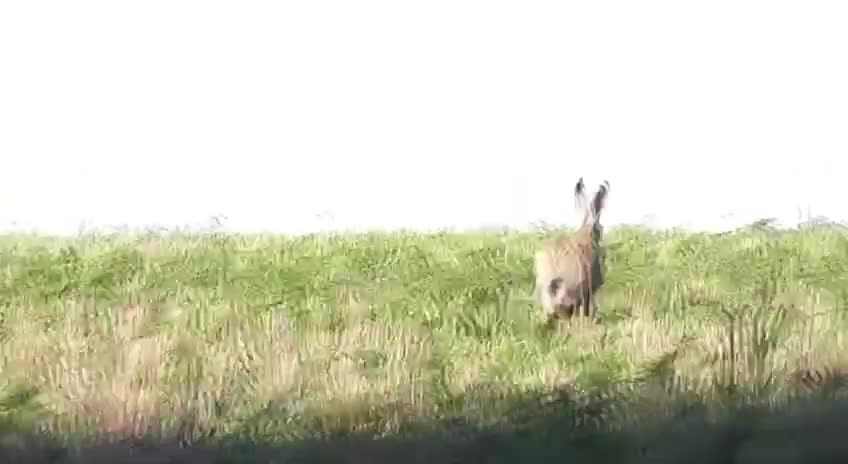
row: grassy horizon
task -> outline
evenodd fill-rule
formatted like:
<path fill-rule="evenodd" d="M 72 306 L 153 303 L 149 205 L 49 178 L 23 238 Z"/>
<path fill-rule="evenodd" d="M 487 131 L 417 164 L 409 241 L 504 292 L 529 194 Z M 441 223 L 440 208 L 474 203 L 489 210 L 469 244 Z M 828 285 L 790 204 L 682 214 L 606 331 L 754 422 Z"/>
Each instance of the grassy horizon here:
<path fill-rule="evenodd" d="M 183 443 L 186 462 L 253 462 L 245 446 L 293 463 L 321 457 L 329 462 L 370 462 L 368 456 L 388 455 L 380 459 L 480 459 L 486 462 L 513 462 L 518 455 L 537 460 L 581 458 L 604 462 L 670 462 L 704 445 L 697 462 L 721 462 L 729 456 L 755 463 L 774 447 L 787 446 L 786 432 L 808 453 L 781 462 L 807 462 L 817 446 L 848 457 L 840 439 L 818 431 L 799 431 L 800 424 L 848 425 L 843 409 L 843 373 L 848 367 L 848 232 L 824 227 L 785 231 L 753 229 L 722 235 L 618 227 L 607 233 L 607 282 L 600 295 L 601 325 L 575 320 L 549 332 L 532 297 L 532 254 L 545 235 L 537 233 L 413 233 L 319 234 L 297 237 L 246 235 L 97 236 L 66 238 L 6 234 L 0 243 L 0 452 L 59 448 L 57 460 L 88 456 L 72 446 L 116 442 Z M 237 450 L 214 461 L 200 451 L 224 445 Z"/>

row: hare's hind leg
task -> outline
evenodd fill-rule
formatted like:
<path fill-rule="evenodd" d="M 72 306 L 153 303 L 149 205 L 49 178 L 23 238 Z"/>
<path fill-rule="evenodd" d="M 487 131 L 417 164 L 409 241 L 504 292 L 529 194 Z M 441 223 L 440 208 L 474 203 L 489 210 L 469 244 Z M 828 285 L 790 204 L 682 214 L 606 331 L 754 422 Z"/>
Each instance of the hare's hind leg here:
<path fill-rule="evenodd" d="M 554 307 L 554 303 L 551 296 L 548 292 L 548 286 L 543 280 L 539 279 L 536 283 L 534 290 L 534 298 L 537 304 L 541 306 L 542 310 L 542 314 L 548 326 L 554 323 L 557 315 Z"/>
<path fill-rule="evenodd" d="M 597 294 L 593 294 L 591 297 L 591 320 L 594 322 L 600 322 L 599 315 L 599 308 Z"/>
<path fill-rule="evenodd" d="M 547 313 L 545 319 L 544 328 L 551 330 L 556 329 L 560 319 L 557 313 Z"/>
<path fill-rule="evenodd" d="M 584 317 L 593 321 L 597 321 L 599 309 L 598 302 L 597 294 L 588 290 L 584 295 L 583 299 L 581 302 L 579 310 L 580 310 L 580 315 Z"/>
<path fill-rule="evenodd" d="M 580 316 L 588 318 L 591 314 L 591 309 L 593 306 L 593 296 L 590 290 L 585 290 L 579 303 L 577 310 Z"/>

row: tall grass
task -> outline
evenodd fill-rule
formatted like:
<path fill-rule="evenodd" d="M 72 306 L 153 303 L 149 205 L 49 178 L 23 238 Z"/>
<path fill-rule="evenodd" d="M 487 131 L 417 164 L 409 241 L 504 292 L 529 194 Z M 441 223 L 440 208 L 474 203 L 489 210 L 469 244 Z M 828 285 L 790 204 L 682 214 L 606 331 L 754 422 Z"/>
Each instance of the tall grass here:
<path fill-rule="evenodd" d="M 0 238 L 0 399 L 0 449 L 43 453 L 38 459 L 91 459 L 91 446 L 114 442 L 128 449 L 139 443 L 170 443 L 196 462 L 210 462 L 202 452 L 216 445 L 215 459 L 254 462 L 260 449 L 284 461 L 322 457 L 331 461 L 382 462 L 394 459 L 459 459 L 509 462 L 520 457 L 671 462 L 702 445 L 701 462 L 726 462 L 729 456 L 758 463 L 770 447 L 795 443 L 797 462 L 808 461 L 817 447 L 848 454 L 835 434 L 809 428 L 847 426 L 841 374 L 848 368 L 848 233 L 821 227 L 799 231 L 747 230 L 725 236 L 622 228 L 608 233 L 607 282 L 600 295 L 602 324 L 574 321 L 546 331 L 540 310 L 531 299 L 533 252 L 542 237 L 519 233 L 318 235 L 295 238 L 220 235 L 94 236 L 66 239 L 10 235 Z"/>

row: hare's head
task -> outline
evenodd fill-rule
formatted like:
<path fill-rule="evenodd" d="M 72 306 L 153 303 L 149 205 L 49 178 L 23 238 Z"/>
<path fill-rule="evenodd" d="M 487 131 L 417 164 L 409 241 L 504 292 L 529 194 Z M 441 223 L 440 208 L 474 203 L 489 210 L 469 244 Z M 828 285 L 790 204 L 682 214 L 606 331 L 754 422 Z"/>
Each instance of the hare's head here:
<path fill-rule="evenodd" d="M 598 243 L 603 239 L 603 227 L 600 223 L 600 216 L 605 204 L 606 198 L 610 188 L 609 182 L 603 181 L 591 201 L 587 201 L 585 194 L 585 186 L 581 177 L 575 186 L 574 192 L 575 200 L 575 205 L 578 214 L 582 215 L 582 223 L 579 230 L 582 232 L 590 232 L 593 242 Z"/>

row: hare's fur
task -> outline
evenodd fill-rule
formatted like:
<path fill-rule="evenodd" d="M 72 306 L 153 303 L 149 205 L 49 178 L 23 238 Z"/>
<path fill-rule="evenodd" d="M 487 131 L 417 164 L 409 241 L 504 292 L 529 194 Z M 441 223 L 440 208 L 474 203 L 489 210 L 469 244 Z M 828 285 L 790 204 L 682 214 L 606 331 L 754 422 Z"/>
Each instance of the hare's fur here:
<path fill-rule="evenodd" d="M 604 283 L 604 249 L 601 243 L 603 231 L 599 221 L 609 187 L 608 182 L 603 183 L 590 204 L 585 201 L 582 177 L 575 186 L 575 199 L 577 204 L 583 211 L 583 222 L 578 230 L 569 237 L 561 237 L 548 240 L 535 255 L 536 295 L 537 300 L 542 306 L 549 324 L 559 317 L 571 318 L 576 310 L 582 316 L 597 317 L 598 308 L 596 294 Z"/>

